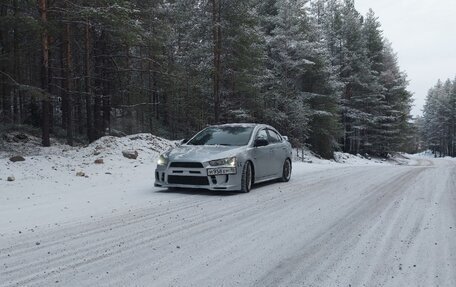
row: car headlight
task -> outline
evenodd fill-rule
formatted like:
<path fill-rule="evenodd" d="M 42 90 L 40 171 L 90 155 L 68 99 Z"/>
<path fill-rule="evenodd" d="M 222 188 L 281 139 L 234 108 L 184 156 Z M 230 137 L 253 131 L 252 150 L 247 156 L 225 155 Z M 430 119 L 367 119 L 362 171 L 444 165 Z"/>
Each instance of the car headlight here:
<path fill-rule="evenodd" d="M 230 158 L 226 158 L 209 161 L 209 164 L 212 166 L 220 166 L 224 165 L 225 166 L 236 167 L 236 163 L 237 161 L 236 157 L 228 157 Z"/>
<path fill-rule="evenodd" d="M 157 165 L 162 166 L 166 166 L 168 163 L 168 157 L 164 155 L 160 155 L 160 156 L 157 162 Z"/>

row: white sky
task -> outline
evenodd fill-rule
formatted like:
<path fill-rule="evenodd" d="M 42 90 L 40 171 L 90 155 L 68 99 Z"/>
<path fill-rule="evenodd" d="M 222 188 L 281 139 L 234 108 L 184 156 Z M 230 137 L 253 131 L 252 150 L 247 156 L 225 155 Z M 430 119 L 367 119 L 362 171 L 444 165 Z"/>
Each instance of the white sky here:
<path fill-rule="evenodd" d="M 407 73 L 410 83 L 409 90 L 414 93 L 414 105 L 412 115 L 421 115 L 427 92 L 439 79 L 444 80 L 448 78 L 454 79 L 456 75 L 456 0 L 355 0 L 355 6 L 360 13 L 365 15 L 370 7 L 372 8 L 382 25 L 383 35 L 391 41 L 394 49 L 397 53 L 401 69 Z"/>

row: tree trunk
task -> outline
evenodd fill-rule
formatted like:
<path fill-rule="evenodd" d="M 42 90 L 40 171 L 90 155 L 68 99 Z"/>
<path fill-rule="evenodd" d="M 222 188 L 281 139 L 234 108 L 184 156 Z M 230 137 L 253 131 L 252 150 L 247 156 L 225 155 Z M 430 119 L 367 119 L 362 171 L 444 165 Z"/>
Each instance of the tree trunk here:
<path fill-rule="evenodd" d="M 106 131 L 110 131 L 110 125 L 111 119 L 110 117 L 111 113 L 111 96 L 108 94 L 104 94 L 102 99 L 103 111 L 103 135 Z"/>
<path fill-rule="evenodd" d="M 127 120 L 127 125 L 126 129 L 128 134 L 132 134 L 133 133 L 134 123 L 134 119 L 133 121 L 134 116 L 133 114 L 135 110 L 132 106 L 130 88 L 131 83 L 131 79 L 128 75 L 124 83 L 126 93 L 126 102 L 127 108 L 126 112 Z M 129 70 L 131 69 L 130 48 L 127 44 L 125 48 L 126 69 Z M 117 75 L 121 77 L 121 74 Z M 118 80 L 121 81 L 121 79 Z"/>
<path fill-rule="evenodd" d="M 4 72 L 0 76 L 2 103 L 1 107 L 3 112 L 0 115 L 3 114 L 3 122 L 8 123 L 12 123 L 11 110 L 11 87 L 10 80 L 7 75 L 3 74 L 4 73 L 9 73 L 10 64 L 9 58 L 10 46 L 9 44 L 8 27 L 9 26 L 5 25 L 0 28 L 0 39 L 1 49 L 0 51 L 2 55 L 6 55 L 6 59 L 0 62 L 0 68 L 2 72 Z M 1 5 L 0 10 L 1 8 L 0 15 L 3 16 L 7 16 L 8 12 L 6 5 Z"/>
<path fill-rule="evenodd" d="M 13 40 L 14 68 L 14 75 L 16 82 L 21 83 L 20 66 L 19 42 L 18 31 L 18 25 L 15 23 L 14 27 Z M 23 102 L 20 100 L 21 94 L 20 90 L 17 86 L 14 91 L 14 110 L 13 108 L 14 114 L 14 122 L 21 124 L 21 109 L 20 104 Z M 16 18 L 18 15 L 18 0 L 13 0 L 14 17 Z"/>
<path fill-rule="evenodd" d="M 101 114 L 102 110 L 102 99 L 104 90 L 103 87 L 103 82 L 106 80 L 103 68 L 104 68 L 106 64 L 104 58 L 96 57 L 98 60 L 95 67 L 96 71 L 96 79 L 95 84 L 96 90 L 94 100 L 94 131 L 95 139 L 100 138 L 103 134 L 103 119 Z M 106 54 L 105 34 L 103 33 L 98 40 L 99 46 L 97 50 L 98 50 L 101 56 Z"/>
<path fill-rule="evenodd" d="M 42 145 L 46 147 L 50 146 L 50 108 L 49 85 L 49 44 L 48 33 L 46 28 L 44 28 L 41 36 L 42 52 L 42 68 L 41 75 L 42 97 L 43 95 L 42 104 Z M 38 0 L 40 16 L 43 25 L 47 25 L 47 5 L 46 0 Z"/>
<path fill-rule="evenodd" d="M 149 115 L 149 132 L 153 134 L 153 124 L 155 108 L 154 102 L 155 104 L 155 91 L 152 83 L 153 78 L 152 75 L 152 66 L 151 61 L 153 60 L 148 60 L 148 81 L 149 105 L 148 109 Z M 148 49 L 149 57 L 151 59 L 153 59 L 151 51 L 151 50 L 150 46 Z"/>
<path fill-rule="evenodd" d="M 152 77 L 152 82 L 153 82 L 152 86 L 153 102 L 153 106 L 155 117 L 155 118 L 158 122 L 159 118 L 159 104 L 160 106 L 159 99 L 157 79 L 158 74 L 155 70 L 157 68 L 154 64 L 153 66 L 154 72 L 153 70 Z"/>
<path fill-rule="evenodd" d="M 68 94 L 66 88 L 65 90 L 66 84 L 66 67 L 65 60 L 66 62 L 65 55 L 65 35 L 62 35 L 63 41 L 61 48 L 60 67 L 61 75 L 60 73 L 61 80 L 61 84 L 62 88 L 60 91 L 62 101 L 61 106 L 61 110 L 62 114 L 61 123 L 62 128 L 65 130 L 67 129 L 68 115 Z"/>
<path fill-rule="evenodd" d="M 75 125 L 75 131 L 77 129 L 79 135 L 83 135 L 84 134 L 84 130 L 85 124 L 84 126 L 83 107 L 83 94 L 82 87 L 79 87 L 77 99 L 76 108 L 76 113 L 77 117 L 75 116 L 73 117 L 73 121 L 76 125 L 77 123 L 77 127 Z M 73 96 L 73 100 L 74 102 L 74 98 Z"/>
<path fill-rule="evenodd" d="M 87 132 L 87 136 L 90 142 L 94 141 L 95 139 L 93 127 L 92 95 L 91 82 L 91 77 L 90 70 L 91 72 L 90 57 L 91 57 L 90 50 L 90 24 L 87 19 L 85 27 L 85 90 L 86 110 Z"/>
<path fill-rule="evenodd" d="M 102 135 L 101 131 L 102 129 L 101 108 L 101 96 L 99 95 L 95 95 L 94 102 L 94 120 L 95 124 L 94 128 L 95 138 L 96 139 L 100 138 Z"/>
<path fill-rule="evenodd" d="M 212 5 L 213 37 L 213 57 L 214 65 L 213 86 L 214 108 L 214 122 L 217 123 L 219 122 L 220 95 L 220 89 L 221 67 L 221 0 L 212 0 Z"/>
<path fill-rule="evenodd" d="M 67 114 L 66 118 L 67 136 L 67 141 L 68 145 L 73 146 L 73 132 L 74 128 L 73 121 L 73 95 L 72 97 L 73 89 L 73 82 L 72 84 L 73 78 L 72 56 L 71 45 L 71 28 L 68 22 L 65 27 L 64 45 L 65 47 L 65 83 L 66 105 L 66 110 Z"/>

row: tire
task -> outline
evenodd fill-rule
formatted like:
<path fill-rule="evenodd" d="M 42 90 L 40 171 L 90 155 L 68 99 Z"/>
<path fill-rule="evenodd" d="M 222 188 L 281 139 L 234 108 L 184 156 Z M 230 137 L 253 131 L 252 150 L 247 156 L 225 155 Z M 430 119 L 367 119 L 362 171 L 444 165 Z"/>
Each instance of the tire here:
<path fill-rule="evenodd" d="M 241 189 L 240 192 L 245 193 L 246 193 L 250 192 L 252 185 L 252 181 L 253 183 L 252 177 L 253 175 L 251 162 L 247 161 L 245 165 L 244 166 L 242 173 L 241 185 Z"/>
<path fill-rule="evenodd" d="M 286 159 L 283 165 L 282 176 L 279 180 L 281 182 L 288 182 L 290 179 L 291 178 L 292 166 L 290 159 Z"/>

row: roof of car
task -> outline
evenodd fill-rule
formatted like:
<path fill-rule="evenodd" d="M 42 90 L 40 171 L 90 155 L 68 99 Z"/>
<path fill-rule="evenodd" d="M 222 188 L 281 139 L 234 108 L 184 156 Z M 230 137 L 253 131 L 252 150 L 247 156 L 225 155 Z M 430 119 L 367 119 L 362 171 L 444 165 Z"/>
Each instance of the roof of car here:
<path fill-rule="evenodd" d="M 235 126 L 250 127 L 261 126 L 267 126 L 263 124 L 251 123 L 226 123 L 228 124 L 215 125 L 213 125 L 218 127 Z"/>

